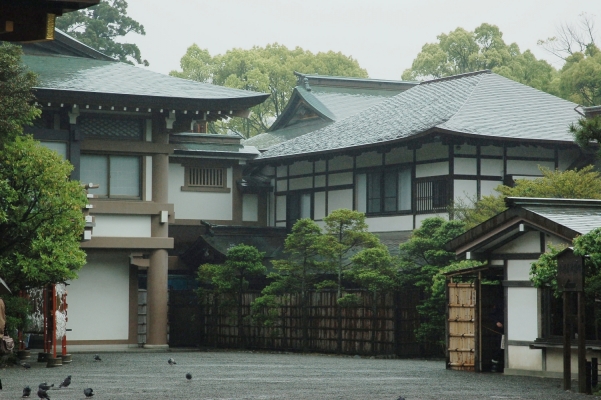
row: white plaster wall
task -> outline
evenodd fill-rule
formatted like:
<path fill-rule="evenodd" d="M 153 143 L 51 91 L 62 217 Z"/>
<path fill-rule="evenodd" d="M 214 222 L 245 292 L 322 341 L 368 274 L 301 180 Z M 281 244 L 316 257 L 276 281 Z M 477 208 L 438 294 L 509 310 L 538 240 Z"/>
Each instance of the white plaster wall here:
<path fill-rule="evenodd" d="M 503 160 L 499 159 L 480 159 L 481 170 L 480 171 L 482 176 L 503 176 Z"/>
<path fill-rule="evenodd" d="M 277 196 L 276 199 L 276 220 L 280 221 L 286 219 L 286 196 Z"/>
<path fill-rule="evenodd" d="M 382 154 L 374 151 L 370 152 L 364 153 L 356 157 L 356 164 L 357 168 L 369 167 L 374 166 L 380 166 L 382 163 Z"/>
<path fill-rule="evenodd" d="M 69 282 L 68 291 L 68 311 L 69 317 L 68 328 L 73 330 L 68 333 L 68 340 L 127 340 L 129 333 L 129 258 L 127 253 L 116 252 L 111 250 L 106 252 L 90 252 L 87 256 L 87 264 L 78 272 L 79 278 Z"/>
<path fill-rule="evenodd" d="M 402 231 L 409 231 L 413 230 L 413 215 L 405 215 L 403 216 L 375 217 L 367 218 L 366 221 L 368 225 L 368 230 L 371 232 L 379 232 Z"/>
<path fill-rule="evenodd" d="M 532 175 L 543 176 L 539 169 L 539 166 L 554 170 L 554 162 L 533 161 L 521 160 L 507 160 L 507 174 L 512 175 Z"/>
<path fill-rule="evenodd" d="M 496 195 L 498 194 L 494 189 L 498 186 L 502 184 L 502 181 L 490 181 L 482 180 L 480 183 L 480 190 L 481 196 Z"/>
<path fill-rule="evenodd" d="M 290 176 L 296 175 L 311 174 L 313 171 L 313 163 L 308 161 L 301 161 L 290 165 L 289 170 L 289 171 Z"/>
<path fill-rule="evenodd" d="M 493 253 L 531 253 L 540 252 L 540 235 L 539 231 L 530 231 L 523 234 L 518 240 L 513 240 L 507 244 L 495 250 Z"/>
<path fill-rule="evenodd" d="M 314 218 L 315 220 L 319 220 L 323 219 L 326 215 L 326 209 L 325 192 L 315 192 L 314 195 Z"/>
<path fill-rule="evenodd" d="M 352 184 L 353 182 L 353 173 L 351 172 L 348 172 L 344 173 L 330 174 L 328 178 L 328 186 L 347 185 Z"/>
<path fill-rule="evenodd" d="M 416 176 L 417 178 L 433 176 L 445 175 L 449 174 L 449 162 L 438 162 L 436 163 L 424 164 L 416 165 Z"/>
<path fill-rule="evenodd" d="M 350 189 L 346 190 L 328 191 L 328 213 L 338 209 L 352 209 L 353 204 L 352 199 L 353 191 Z"/>
<path fill-rule="evenodd" d="M 147 215 L 126 215 L 100 214 L 95 216 L 95 225 L 93 229 L 93 236 L 104 237 L 151 237 L 151 217 Z"/>
<path fill-rule="evenodd" d="M 477 153 L 477 146 L 471 145 L 463 144 L 459 146 L 455 146 L 454 153 L 456 156 L 461 155 L 476 155 Z"/>
<path fill-rule="evenodd" d="M 416 157 L 417 161 L 421 161 L 434 159 L 447 158 L 449 153 L 448 146 L 440 143 L 427 143 L 422 145 L 422 147 L 416 150 Z"/>
<path fill-rule="evenodd" d="M 416 229 L 422 226 L 421 225 L 422 221 L 428 218 L 437 217 L 439 217 L 448 220 L 449 216 L 448 213 L 440 213 L 438 214 L 424 214 L 416 215 L 415 218 L 415 229 Z"/>
<path fill-rule="evenodd" d="M 476 198 L 477 192 L 477 180 L 454 180 L 454 194 L 455 200 L 462 200 L 468 204 Z"/>
<path fill-rule="evenodd" d="M 507 301 L 508 305 L 507 312 L 508 324 L 506 333 L 509 340 L 534 341 L 538 336 L 538 289 L 527 287 L 509 287 L 507 290 Z"/>
<path fill-rule="evenodd" d="M 245 221 L 255 222 L 258 221 L 258 194 L 244 194 L 242 201 L 243 205 L 242 214 L 242 220 Z"/>
<path fill-rule="evenodd" d="M 473 158 L 454 158 L 454 173 L 464 175 L 477 175 L 477 159 Z"/>
<path fill-rule="evenodd" d="M 529 274 L 532 262 L 537 261 L 535 259 L 531 260 L 507 260 L 507 279 L 515 281 L 529 281 Z"/>
<path fill-rule="evenodd" d="M 507 157 L 523 157 L 554 158 L 554 149 L 550 148 L 546 148 L 537 146 L 517 146 L 513 147 L 507 147 Z"/>
<path fill-rule="evenodd" d="M 312 188 L 313 184 L 313 178 L 309 176 L 310 177 L 295 178 L 291 178 L 289 179 L 288 190 L 292 190 L 305 189 Z M 279 185 L 278 190 L 282 190 Z"/>
<path fill-rule="evenodd" d="M 276 169 L 276 176 L 279 177 L 286 177 L 287 175 L 287 166 L 278 166 Z"/>
<path fill-rule="evenodd" d="M 547 348 L 546 353 L 546 369 L 550 372 L 554 372 L 563 373 L 563 348 Z M 578 355 L 577 350 L 573 349 L 571 355 L 571 370 L 572 374 L 577 374 L 578 370 Z M 601 358 L 601 353 L 597 351 L 586 350 L 586 359 L 589 360 L 594 357 L 597 358 Z"/>
<path fill-rule="evenodd" d="M 185 173 L 185 169 L 181 164 L 169 163 L 168 198 L 169 203 L 173 203 L 176 215 L 178 219 L 197 219 L 220 220 L 226 221 L 233 219 L 232 212 L 233 203 L 232 196 L 232 192 L 228 193 L 206 192 L 188 192 L 181 191 L 181 187 L 184 186 Z M 231 189 L 232 185 L 232 168 L 227 168 L 227 187 Z"/>
<path fill-rule="evenodd" d="M 356 190 L 356 205 L 357 211 L 365 213 L 367 205 L 367 183 L 366 174 L 357 174 L 356 177 L 356 182 L 355 186 Z"/>
<path fill-rule="evenodd" d="M 145 199 L 147 201 L 152 201 L 152 156 L 146 156 L 145 159 Z"/>
<path fill-rule="evenodd" d="M 481 146 L 480 151 L 481 151 L 481 155 L 498 156 L 502 156 L 503 154 L 503 148 L 504 147 L 491 145 L 492 146 Z"/>
<path fill-rule="evenodd" d="M 353 157 L 347 156 L 339 156 L 329 160 L 328 166 L 328 170 L 331 171 L 346 169 L 352 169 L 353 167 Z"/>
<path fill-rule="evenodd" d="M 317 160 L 319 161 L 315 161 L 315 171 L 316 173 L 325 172 L 326 167 L 326 163 L 325 160 Z"/>
<path fill-rule="evenodd" d="M 275 217 L 274 219 L 275 211 L 275 207 L 274 209 L 275 201 L 275 196 L 273 193 L 269 193 L 269 198 L 267 210 L 268 209 L 267 217 L 268 219 L 268 226 L 275 226 Z"/>
<path fill-rule="evenodd" d="M 388 165 L 392 164 L 407 163 L 413 163 L 413 150 L 410 150 L 405 147 L 398 147 L 393 149 L 388 153 L 386 153 L 385 159 L 385 163 Z"/>
<path fill-rule="evenodd" d="M 507 350 L 508 358 L 507 368 L 534 371 L 542 371 L 542 350 L 538 349 L 531 349 L 525 346 L 508 346 Z"/>
<path fill-rule="evenodd" d="M 325 187 L 326 178 L 325 175 L 316 175 L 315 178 L 314 184 L 316 188 L 319 187 Z"/>

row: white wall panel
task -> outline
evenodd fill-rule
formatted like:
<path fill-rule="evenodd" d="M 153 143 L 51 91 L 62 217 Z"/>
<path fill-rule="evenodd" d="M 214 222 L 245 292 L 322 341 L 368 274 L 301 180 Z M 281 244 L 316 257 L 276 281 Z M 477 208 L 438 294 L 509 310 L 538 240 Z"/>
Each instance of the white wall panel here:
<path fill-rule="evenodd" d="M 93 236 L 106 237 L 151 237 L 151 217 L 148 215 L 127 215 L 105 214 L 97 214 L 95 217 L 95 225 L 93 229 Z"/>
<path fill-rule="evenodd" d="M 454 158 L 454 174 L 465 175 L 477 175 L 477 159 L 473 158 Z"/>
<path fill-rule="evenodd" d="M 499 159 L 480 159 L 481 167 L 480 171 L 481 175 L 488 176 L 503 176 L 503 160 Z"/>
<path fill-rule="evenodd" d="M 288 186 L 288 190 L 308 189 L 313 187 L 313 178 L 310 176 L 306 177 L 298 178 L 290 178 L 289 181 Z M 278 190 L 280 190 L 279 187 Z"/>
<path fill-rule="evenodd" d="M 508 357 L 507 368 L 522 370 L 537 371 L 542 371 L 542 350 L 538 349 L 531 349 L 526 346 L 508 346 L 507 351 Z"/>
<path fill-rule="evenodd" d="M 517 146 L 515 147 L 507 147 L 507 151 L 506 153 L 508 157 L 526 157 L 549 158 L 554 158 L 554 149 L 550 148 L 546 148 L 538 146 Z"/>
<path fill-rule="evenodd" d="M 290 176 L 296 175 L 311 174 L 313 171 L 313 163 L 308 161 L 299 161 L 301 162 L 296 162 L 292 164 L 289 166 L 289 170 Z"/>
<path fill-rule="evenodd" d="M 507 290 L 507 303 L 508 307 L 507 312 L 508 324 L 506 332 L 508 340 L 534 341 L 538 336 L 538 289 L 534 288 L 510 287 Z"/>
<path fill-rule="evenodd" d="M 481 146 L 480 149 L 481 155 L 498 156 L 502 156 L 503 154 L 503 147 L 501 146 L 496 146 L 490 145 L 492 146 Z"/>
<path fill-rule="evenodd" d="M 413 163 L 413 150 L 409 150 L 408 148 L 404 147 L 398 147 L 393 149 L 388 153 L 386 153 L 385 157 L 385 163 L 388 165 L 392 164 L 407 163 Z"/>
<path fill-rule="evenodd" d="M 330 174 L 328 178 L 328 186 L 344 185 L 348 185 L 353 183 L 352 178 L 353 180 L 353 173 L 351 172 L 348 172 L 344 173 Z"/>
<path fill-rule="evenodd" d="M 284 165 L 285 166 L 280 166 L 276 167 L 276 176 L 279 177 L 286 177 L 287 175 L 287 173 L 288 167 Z"/>
<path fill-rule="evenodd" d="M 145 199 L 147 201 L 152 201 L 152 156 L 146 156 L 145 159 Z"/>
<path fill-rule="evenodd" d="M 108 251 L 100 253 L 90 251 L 87 255 L 87 264 L 78 272 L 79 278 L 70 282 L 68 289 L 69 317 L 68 328 L 73 330 L 68 333 L 68 340 L 127 340 L 129 335 L 129 258 L 128 253 Z"/>
<path fill-rule="evenodd" d="M 352 209 L 353 203 L 352 199 L 353 193 L 352 189 L 343 190 L 331 191 L 328 192 L 328 213 L 338 209 Z"/>
<path fill-rule="evenodd" d="M 477 153 L 477 146 L 471 145 L 464 144 L 456 146 L 455 146 L 454 150 L 454 154 L 457 156 L 462 155 L 476 155 Z"/>
<path fill-rule="evenodd" d="M 482 180 L 480 183 L 480 188 L 481 196 L 496 195 L 498 194 L 494 189 L 503 183 L 502 181 L 490 181 Z"/>
<path fill-rule="evenodd" d="M 357 168 L 369 167 L 382 165 L 382 154 L 375 151 L 364 153 L 356 157 L 356 164 Z"/>
<path fill-rule="evenodd" d="M 276 191 L 280 192 L 283 191 L 287 191 L 288 189 L 288 180 L 286 179 L 280 179 L 276 181 Z"/>
<path fill-rule="evenodd" d="M 416 150 L 416 157 L 417 161 L 422 161 L 434 159 L 448 158 L 449 151 L 448 146 L 440 143 L 426 143 L 420 148 Z"/>
<path fill-rule="evenodd" d="M 325 160 L 317 160 L 319 161 L 315 161 L 315 171 L 316 173 L 325 172 L 326 168 L 326 164 Z"/>
<path fill-rule="evenodd" d="M 471 200 L 475 199 L 477 192 L 477 180 L 454 180 L 454 200 L 461 200 L 468 204 L 469 204 Z"/>
<path fill-rule="evenodd" d="M 280 221 L 286 219 L 286 196 L 277 196 L 276 199 L 276 220 Z"/>
<path fill-rule="evenodd" d="M 335 157 L 328 162 L 328 170 L 331 171 L 346 169 L 352 169 L 353 167 L 353 157 L 347 156 L 337 156 L 339 157 Z"/>
<path fill-rule="evenodd" d="M 315 192 L 314 195 L 314 218 L 315 220 L 319 220 L 323 219 L 326 215 L 326 209 L 325 192 Z"/>
<path fill-rule="evenodd" d="M 325 175 L 316 175 L 315 178 L 315 182 L 314 184 L 316 188 L 319 187 L 325 187 L 326 178 Z"/>
<path fill-rule="evenodd" d="M 232 192 L 228 193 L 208 192 L 192 192 L 182 191 L 181 188 L 184 184 L 185 171 L 184 167 L 179 164 L 169 163 L 168 198 L 169 203 L 173 203 L 176 215 L 178 219 L 195 219 L 222 220 L 226 221 L 232 219 Z M 227 168 L 227 187 L 232 188 L 232 168 Z"/>
<path fill-rule="evenodd" d="M 536 259 L 531 260 L 507 260 L 507 279 L 514 281 L 529 281 L 529 274 L 532 262 L 536 261 Z"/>
<path fill-rule="evenodd" d="M 365 213 L 367 205 L 367 178 L 366 174 L 357 174 L 356 177 L 356 186 L 355 184 L 356 192 L 356 207 L 357 211 Z"/>
<path fill-rule="evenodd" d="M 540 252 L 540 233 L 537 231 L 530 231 L 521 236 L 518 240 L 514 240 L 499 248 L 492 253 L 533 253 Z"/>
<path fill-rule="evenodd" d="M 368 225 L 368 230 L 371 232 L 380 232 L 403 231 L 409 231 L 413 230 L 413 215 L 405 215 L 401 216 L 377 217 L 369 217 L 365 219 Z"/>
<path fill-rule="evenodd" d="M 512 175 L 530 175 L 543 176 L 539 169 L 539 165 L 540 166 L 553 170 L 554 168 L 554 162 L 533 161 L 519 160 L 507 160 L 507 174 Z"/>
<path fill-rule="evenodd" d="M 258 194 L 245 194 L 243 197 L 242 221 L 247 221 L 254 222 L 258 221 Z"/>
<path fill-rule="evenodd" d="M 438 163 L 422 164 L 416 166 L 416 178 L 433 176 L 448 175 L 449 173 L 449 162 L 436 162 Z"/>

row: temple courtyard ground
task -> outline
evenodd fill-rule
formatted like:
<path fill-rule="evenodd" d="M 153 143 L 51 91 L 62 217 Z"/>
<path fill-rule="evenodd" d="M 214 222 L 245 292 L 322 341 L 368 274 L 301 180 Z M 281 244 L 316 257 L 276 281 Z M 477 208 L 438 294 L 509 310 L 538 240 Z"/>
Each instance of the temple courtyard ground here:
<path fill-rule="evenodd" d="M 51 399 L 84 399 L 83 388 L 92 387 L 94 394 L 93 399 L 193 399 L 373 399 L 396 400 L 402 397 L 406 399 L 592 399 L 597 397 L 562 391 L 560 379 L 506 376 L 500 374 L 484 373 L 480 374 L 445 370 L 443 361 L 437 360 L 378 359 L 314 354 L 308 355 L 226 351 L 179 351 L 159 352 L 134 351 L 118 353 L 98 353 L 103 361 L 95 361 L 92 353 L 73 354 L 73 363 L 49 369 L 45 363 L 37 363 L 37 354 L 32 353 L 29 370 L 19 366 L 10 366 L 0 370 L 0 377 L 3 387 L 0 393 L 0 399 L 16 399 L 21 397 L 23 388 L 28 385 L 32 388 L 31 398 L 37 398 L 37 387 L 43 381 L 56 386 L 47 392 Z M 72 384 L 67 388 L 57 389 L 58 384 L 68 375 L 72 375 Z M 167 363 L 170 356 L 178 363 L 172 366 Z M 193 375 L 191 380 L 186 379 L 186 373 Z"/>

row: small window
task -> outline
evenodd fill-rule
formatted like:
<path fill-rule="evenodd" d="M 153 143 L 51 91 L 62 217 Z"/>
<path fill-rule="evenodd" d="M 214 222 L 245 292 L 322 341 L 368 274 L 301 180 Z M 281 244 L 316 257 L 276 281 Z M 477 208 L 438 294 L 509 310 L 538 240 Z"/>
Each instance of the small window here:
<path fill-rule="evenodd" d="M 421 180 L 416 183 L 416 198 L 417 212 L 445 212 L 450 200 L 448 180 L 444 178 L 431 178 Z"/>
<path fill-rule="evenodd" d="M 227 169 L 218 167 L 198 167 L 188 166 L 185 170 L 185 185 L 181 189 L 184 191 L 203 191 L 228 192 L 231 190 L 227 187 Z"/>
<path fill-rule="evenodd" d="M 370 172 L 365 175 L 366 179 L 366 196 L 365 207 L 363 200 L 358 202 L 358 209 L 365 208 L 368 214 L 387 213 L 392 213 L 411 210 L 411 169 L 388 169 L 383 171 Z M 359 180 L 363 183 L 363 177 Z M 358 188 L 358 192 L 364 192 Z"/>
<path fill-rule="evenodd" d="M 84 183 L 90 183 L 99 184 L 98 188 L 89 190 L 89 193 L 94 194 L 101 198 L 124 198 L 139 199 L 141 196 L 141 161 L 139 156 L 81 155 L 80 164 L 80 181 Z"/>

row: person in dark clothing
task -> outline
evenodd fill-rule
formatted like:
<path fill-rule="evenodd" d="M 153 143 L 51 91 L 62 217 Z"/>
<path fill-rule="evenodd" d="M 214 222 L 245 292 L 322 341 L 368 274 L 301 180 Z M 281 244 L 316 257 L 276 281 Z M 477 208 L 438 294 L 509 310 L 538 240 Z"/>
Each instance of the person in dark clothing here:
<path fill-rule="evenodd" d="M 500 368 L 503 363 L 504 353 L 503 345 L 504 333 L 504 316 L 502 303 L 496 303 L 491 310 L 490 319 L 493 325 L 491 330 L 495 333 L 494 338 L 494 349 L 492 357 L 492 363 L 491 372 L 498 372 Z"/>

